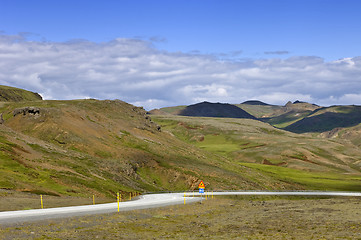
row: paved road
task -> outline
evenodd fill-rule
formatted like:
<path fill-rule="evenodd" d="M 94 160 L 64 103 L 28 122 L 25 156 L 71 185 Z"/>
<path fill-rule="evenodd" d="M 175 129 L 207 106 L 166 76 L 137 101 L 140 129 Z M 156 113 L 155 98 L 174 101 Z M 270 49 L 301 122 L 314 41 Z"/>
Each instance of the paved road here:
<path fill-rule="evenodd" d="M 0 212 L 0 224 L 10 224 L 56 218 L 60 218 L 86 215 L 118 212 L 117 203 L 110 203 L 108 204 L 102 204 L 68 207 L 41 209 Z M 140 196 L 137 200 L 125 202 L 121 202 L 119 206 L 119 211 L 126 211 L 138 209 L 154 208 L 171 205 L 182 204 L 184 203 L 184 193 L 164 193 L 162 194 L 149 194 Z M 361 193 L 355 192 L 310 192 L 306 191 L 296 192 L 273 192 L 251 191 L 237 191 L 232 192 L 214 192 L 213 195 L 276 195 L 299 196 L 338 196 L 361 197 Z M 204 198 L 198 197 L 202 194 L 196 193 L 186 193 L 186 203 L 191 203 L 199 201 Z M 206 194 L 211 195 L 211 191 Z"/>

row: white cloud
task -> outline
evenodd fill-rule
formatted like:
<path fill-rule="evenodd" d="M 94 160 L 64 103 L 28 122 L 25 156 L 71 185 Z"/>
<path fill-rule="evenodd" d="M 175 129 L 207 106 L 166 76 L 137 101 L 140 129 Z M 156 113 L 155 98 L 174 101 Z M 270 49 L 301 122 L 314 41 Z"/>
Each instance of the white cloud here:
<path fill-rule="evenodd" d="M 190 104 L 205 100 L 207 101 L 237 103 L 252 99 L 257 99 L 274 104 L 284 104 L 289 100 L 296 100 L 307 101 L 325 105 L 336 104 L 361 104 L 361 57 L 346 58 L 331 62 L 325 62 L 321 57 L 307 56 L 293 57 L 286 59 L 275 58 L 238 61 L 238 59 L 225 61 L 219 59 L 213 55 L 161 51 L 153 47 L 152 42 L 136 39 L 116 39 L 112 41 L 103 43 L 95 43 L 83 40 L 76 40 L 65 42 L 39 42 L 26 40 L 24 36 L 16 36 L 0 35 L 0 84 L 18 87 L 38 92 L 46 99 L 72 99 L 77 98 L 120 99 L 138 105 L 142 105 L 147 109 L 165 106 Z"/>

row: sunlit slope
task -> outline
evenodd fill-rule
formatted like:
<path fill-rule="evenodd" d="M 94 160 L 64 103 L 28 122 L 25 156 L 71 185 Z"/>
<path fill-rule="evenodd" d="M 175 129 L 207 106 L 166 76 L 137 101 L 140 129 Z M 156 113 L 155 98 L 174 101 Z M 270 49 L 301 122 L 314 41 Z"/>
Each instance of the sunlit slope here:
<path fill-rule="evenodd" d="M 30 101 L 37 101 L 42 100 L 42 98 L 39 94 L 29 91 L 17 88 L 1 85 L 0 86 L 0 102 L 11 102 Z"/>
<path fill-rule="evenodd" d="M 287 188 L 302 189 L 301 185 L 278 180 L 257 170 L 237 164 L 226 157 L 210 152 L 178 139 L 168 132 L 160 130 L 158 125 L 153 122 L 144 110 L 121 101 L 75 100 L 73 101 L 51 101 L 7 103 L 1 109 L 5 123 L 0 126 L 0 177 L 0 188 L 47 194 L 62 195 L 66 194 L 88 196 L 92 194 L 114 196 L 118 190 L 126 195 L 131 192 L 158 191 L 170 190 L 179 191 L 196 189 L 201 178 L 205 183 L 208 189 L 272 189 Z"/>
<path fill-rule="evenodd" d="M 361 124 L 359 124 L 357 125 L 352 127 L 342 128 L 336 128 L 332 130 L 325 132 L 321 133 L 320 136 L 321 137 L 332 139 L 341 139 L 345 141 L 347 141 L 355 145 L 356 147 L 361 148 Z"/>
<path fill-rule="evenodd" d="M 265 118 L 273 116 L 279 114 L 283 107 L 281 106 L 265 104 L 265 103 L 257 101 L 248 101 L 241 104 L 236 104 L 234 105 L 240 108 L 254 116 L 258 118 Z"/>
<path fill-rule="evenodd" d="M 361 106 L 334 106 L 330 107 L 318 109 L 314 111 L 300 120 L 296 122 L 291 124 L 284 128 L 285 130 L 298 133 L 313 132 L 322 132 L 329 131 L 336 128 L 345 127 L 350 127 L 358 125 L 361 121 Z"/>
<path fill-rule="evenodd" d="M 361 150 L 354 145 L 341 140 L 332 140 L 301 134 L 296 134 L 274 128 L 268 124 L 255 120 L 243 119 L 201 118 L 173 116 L 155 116 L 156 122 L 161 125 L 163 129 L 169 131 L 179 138 L 200 148 L 223 156 L 238 164 L 260 170 L 279 180 L 301 184 L 308 188 L 319 189 L 348 190 L 361 190 L 360 170 L 361 166 Z"/>

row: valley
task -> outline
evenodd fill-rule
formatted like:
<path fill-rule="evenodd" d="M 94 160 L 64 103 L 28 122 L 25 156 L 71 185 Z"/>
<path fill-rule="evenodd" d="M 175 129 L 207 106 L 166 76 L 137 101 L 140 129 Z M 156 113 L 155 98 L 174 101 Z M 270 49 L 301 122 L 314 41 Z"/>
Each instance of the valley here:
<path fill-rule="evenodd" d="M 1 173 L 0 188 L 10 192 L 1 197 L 11 196 L 16 193 L 21 193 L 59 197 L 78 197 L 88 199 L 94 196 L 100 199 L 114 199 L 118 191 L 127 199 L 131 194 L 164 191 L 184 191 L 197 189 L 199 181 L 203 180 L 209 190 L 318 190 L 361 191 L 361 154 L 358 126 L 337 128 L 329 132 L 293 133 L 273 126 L 256 118 L 242 118 L 181 116 L 174 115 L 174 111 L 180 111 L 186 107 L 168 108 L 167 112 L 160 109 L 157 115 L 150 114 L 141 107 L 137 107 L 119 100 L 53 100 L 29 99 L 25 98 L 20 101 L 4 101 L 0 106 L 3 122 L 0 126 Z M 247 105 L 249 114 L 278 117 L 296 111 L 318 111 L 312 116 L 322 116 L 324 109 L 317 106 L 299 102 L 289 104 L 285 107 L 274 106 L 254 101 Z M 358 115 L 355 111 L 344 107 L 333 110 Z M 217 107 L 233 109 L 237 106 L 218 104 Z M 19 205 L 18 210 L 31 207 Z M 24 96 L 30 95 L 27 91 L 22 90 Z"/>

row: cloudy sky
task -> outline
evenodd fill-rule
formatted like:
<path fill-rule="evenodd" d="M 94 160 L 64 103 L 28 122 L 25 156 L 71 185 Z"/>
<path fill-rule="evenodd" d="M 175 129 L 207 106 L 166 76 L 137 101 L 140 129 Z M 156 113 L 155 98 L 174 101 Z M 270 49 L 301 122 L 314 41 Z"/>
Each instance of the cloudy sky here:
<path fill-rule="evenodd" d="M 361 104 L 361 1 L 357 0 L 176 0 L 51 0 L 0 0 L 0 84 L 22 88 L 40 93 L 46 99 L 76 99 L 80 98 L 119 99 L 150 109 L 167 106 L 186 105 L 203 101 L 237 103 L 252 99 L 256 99 L 273 104 L 284 104 L 288 101 L 302 100 L 326 106 L 336 104 Z"/>

